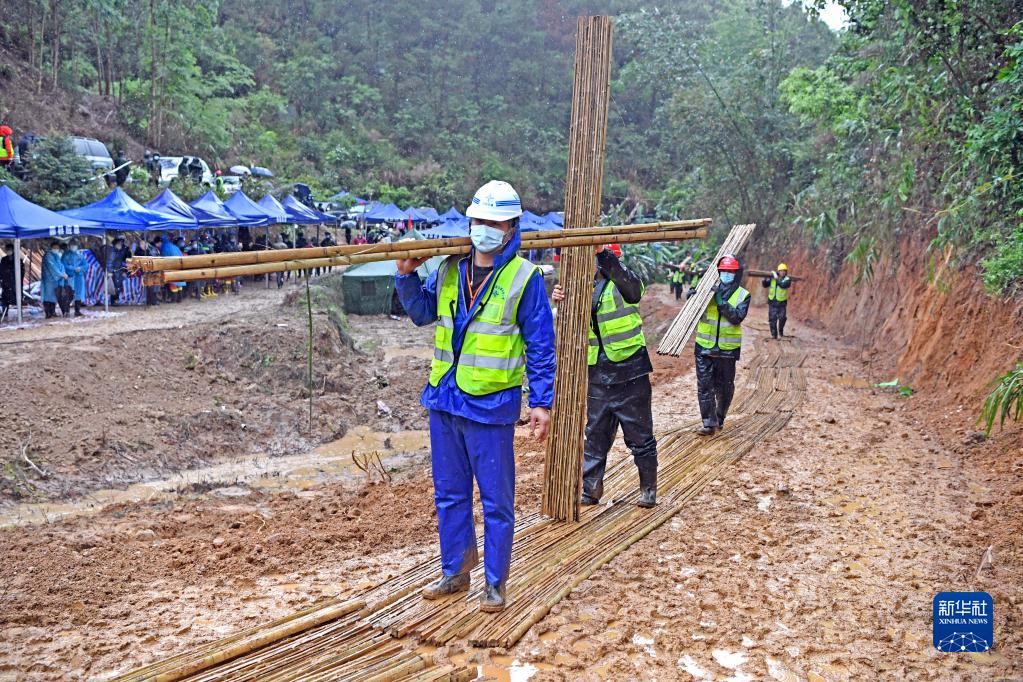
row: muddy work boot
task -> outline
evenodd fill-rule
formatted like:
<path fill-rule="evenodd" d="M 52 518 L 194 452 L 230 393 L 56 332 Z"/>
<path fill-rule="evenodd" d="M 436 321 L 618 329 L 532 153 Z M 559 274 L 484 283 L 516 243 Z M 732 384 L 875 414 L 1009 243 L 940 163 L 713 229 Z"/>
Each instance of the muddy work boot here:
<path fill-rule="evenodd" d="M 600 498 L 602 497 L 603 489 L 602 483 L 595 486 L 589 486 L 584 480 L 580 502 L 582 505 L 591 506 L 599 504 Z"/>
<path fill-rule="evenodd" d="M 487 583 L 482 597 L 480 603 L 480 611 L 487 613 L 494 613 L 502 611 L 506 606 L 506 601 L 504 585 L 492 585 Z"/>
<path fill-rule="evenodd" d="M 656 506 L 657 468 L 657 462 L 656 457 L 646 457 L 637 461 L 637 465 L 639 472 L 640 494 L 640 498 L 637 502 L 637 506 L 644 508 L 651 508 Z"/>
<path fill-rule="evenodd" d="M 702 436 L 710 436 L 714 434 L 716 427 L 712 425 L 705 424 L 700 427 L 694 430 L 695 433 Z"/>
<path fill-rule="evenodd" d="M 445 596 L 469 590 L 470 584 L 470 573 L 462 573 L 449 576 L 445 575 L 435 582 L 429 585 L 422 590 L 422 595 L 424 599 L 431 600 L 438 599 Z"/>

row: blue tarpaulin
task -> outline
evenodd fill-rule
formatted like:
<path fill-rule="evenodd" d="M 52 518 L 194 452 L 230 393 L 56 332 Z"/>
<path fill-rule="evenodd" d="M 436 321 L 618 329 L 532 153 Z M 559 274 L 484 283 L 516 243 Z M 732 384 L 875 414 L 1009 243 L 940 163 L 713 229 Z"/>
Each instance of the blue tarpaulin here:
<path fill-rule="evenodd" d="M 259 206 L 274 216 L 274 222 L 281 224 L 291 223 L 289 214 L 280 203 L 272 195 L 267 194 L 257 202 Z"/>
<path fill-rule="evenodd" d="M 558 227 L 563 227 L 564 224 L 563 219 L 563 213 L 553 212 L 548 212 L 544 218 L 548 223 L 552 223 Z"/>
<path fill-rule="evenodd" d="M 276 217 L 268 212 L 247 196 L 244 192 L 239 190 L 231 195 L 223 205 L 227 211 L 238 219 L 240 224 L 251 227 L 265 226 L 272 224 L 276 221 Z"/>
<path fill-rule="evenodd" d="M 191 206 L 185 202 L 167 187 L 156 197 L 145 204 L 146 208 L 165 213 L 170 213 L 194 219 L 200 227 L 215 227 L 236 225 L 237 221 L 221 209 L 218 213 L 210 212 L 199 207 Z"/>
<path fill-rule="evenodd" d="M 62 214 L 48 210 L 25 199 L 5 185 L 0 185 L 0 237 L 25 239 L 81 235 L 103 235 L 107 229 L 101 224 L 90 220 L 74 219 Z"/>
<path fill-rule="evenodd" d="M 195 218 L 187 218 L 180 215 L 153 210 L 142 206 L 120 188 L 115 188 L 102 200 L 82 207 L 61 212 L 62 215 L 72 218 L 90 220 L 101 224 L 108 229 L 123 231 L 136 231 L 178 229 L 194 229 L 198 226 Z"/>

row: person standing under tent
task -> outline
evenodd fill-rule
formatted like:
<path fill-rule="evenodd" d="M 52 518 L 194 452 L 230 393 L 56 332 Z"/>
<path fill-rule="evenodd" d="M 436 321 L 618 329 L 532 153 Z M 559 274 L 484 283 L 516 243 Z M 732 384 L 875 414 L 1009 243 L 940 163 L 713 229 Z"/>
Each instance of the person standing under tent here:
<path fill-rule="evenodd" d="M 733 396 L 736 364 L 740 357 L 742 336 L 741 325 L 748 313 L 750 293 L 740 285 L 743 270 L 738 258 L 726 254 L 717 263 L 720 281 L 713 288 L 713 296 L 707 305 L 697 325 L 695 336 L 695 358 L 698 400 L 703 424 L 696 432 L 701 435 L 708 436 L 723 428 L 724 421 Z"/>
<path fill-rule="evenodd" d="M 58 300 L 58 288 L 67 285 L 69 277 L 64 267 L 61 254 L 61 241 L 53 241 L 48 252 L 43 256 L 41 277 L 43 306 L 46 319 L 55 317 Z"/>
<path fill-rule="evenodd" d="M 468 209 L 472 247 L 468 256 L 449 256 L 424 284 L 416 270 L 427 258 L 399 260 L 395 284 L 401 302 L 413 323 L 420 327 L 436 322 L 434 360 L 421 400 L 429 411 L 434 493 L 440 539 L 442 576 L 421 591 L 426 600 L 469 590 L 471 569 L 479 562 L 473 512 L 473 481 L 475 477 L 483 507 L 485 584 L 480 604 L 482 612 L 498 612 L 506 607 L 506 583 L 510 569 L 514 524 L 515 464 L 513 444 L 515 425 L 520 416 L 523 378 L 528 375 L 531 431 L 541 443 L 548 435 L 556 363 L 552 314 L 539 268 L 517 254 L 520 244 L 518 224 L 522 211 L 519 196 L 508 182 L 490 181 L 476 192 Z"/>
<path fill-rule="evenodd" d="M 15 259 L 15 249 L 13 243 L 7 243 L 4 248 L 5 255 L 0 259 L 0 319 L 4 318 L 9 309 L 17 304 L 17 288 L 21 283 L 16 284 Z M 21 274 L 23 281 L 28 272 L 28 263 L 27 259 L 22 259 Z"/>
<path fill-rule="evenodd" d="M 69 282 L 73 291 L 74 311 L 74 317 L 82 317 L 81 306 L 85 298 L 85 278 L 87 267 L 86 259 L 80 251 L 80 245 L 77 239 L 71 239 L 68 249 L 63 255 L 62 261 L 69 278 Z"/>

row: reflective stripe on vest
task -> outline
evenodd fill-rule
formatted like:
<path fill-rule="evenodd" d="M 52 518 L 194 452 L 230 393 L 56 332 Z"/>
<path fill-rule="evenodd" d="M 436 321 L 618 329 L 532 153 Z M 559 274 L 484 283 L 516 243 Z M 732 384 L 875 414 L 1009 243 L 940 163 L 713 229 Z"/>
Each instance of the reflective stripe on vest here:
<path fill-rule="evenodd" d="M 788 290 L 777 286 L 778 281 L 772 277 L 769 288 L 768 295 L 769 301 L 782 302 L 787 301 L 788 295 Z M 786 277 L 781 280 L 785 281 Z"/>
<path fill-rule="evenodd" d="M 455 379 L 459 388 L 471 395 L 485 395 L 509 388 L 521 387 L 525 369 L 525 343 L 517 323 L 517 309 L 526 286 L 536 267 L 517 255 L 491 276 L 485 291 L 480 294 L 481 302 L 467 326 L 461 349 L 457 356 L 453 348 L 454 312 L 458 306 L 460 270 L 458 266 L 460 256 L 452 256 L 445 260 L 438 272 L 437 306 L 438 318 L 435 336 L 435 350 L 429 382 L 435 387 L 457 362 Z"/>
<path fill-rule="evenodd" d="M 707 349 L 712 349 L 716 347 L 724 351 L 734 350 L 740 348 L 742 334 L 741 325 L 734 325 L 720 315 L 715 299 L 712 298 L 698 324 L 695 335 L 697 345 Z M 749 292 L 742 287 L 738 287 L 728 299 L 729 306 L 735 307 L 750 296 Z"/>
<path fill-rule="evenodd" d="M 608 281 L 601 294 L 596 313 L 596 318 L 600 339 L 594 331 L 592 317 L 588 335 L 589 339 L 587 361 L 589 366 L 597 363 L 601 342 L 607 358 L 613 362 L 620 362 L 630 357 L 640 348 L 646 345 L 638 305 L 626 303 L 622 297 L 620 292 L 613 282 Z"/>

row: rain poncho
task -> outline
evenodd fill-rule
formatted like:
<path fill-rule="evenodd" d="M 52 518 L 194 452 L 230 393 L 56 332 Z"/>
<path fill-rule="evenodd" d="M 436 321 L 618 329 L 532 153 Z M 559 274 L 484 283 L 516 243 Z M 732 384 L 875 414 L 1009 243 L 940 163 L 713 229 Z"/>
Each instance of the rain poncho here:
<path fill-rule="evenodd" d="M 87 267 L 87 263 L 83 254 L 79 251 L 68 250 L 62 257 L 62 262 L 66 272 L 69 277 L 69 282 L 74 291 L 74 301 L 84 301 L 85 297 L 85 278 Z"/>
<path fill-rule="evenodd" d="M 47 303 L 57 303 L 57 287 L 69 284 L 67 274 L 59 251 L 55 252 L 51 250 L 43 256 L 41 280 L 43 301 Z"/>

